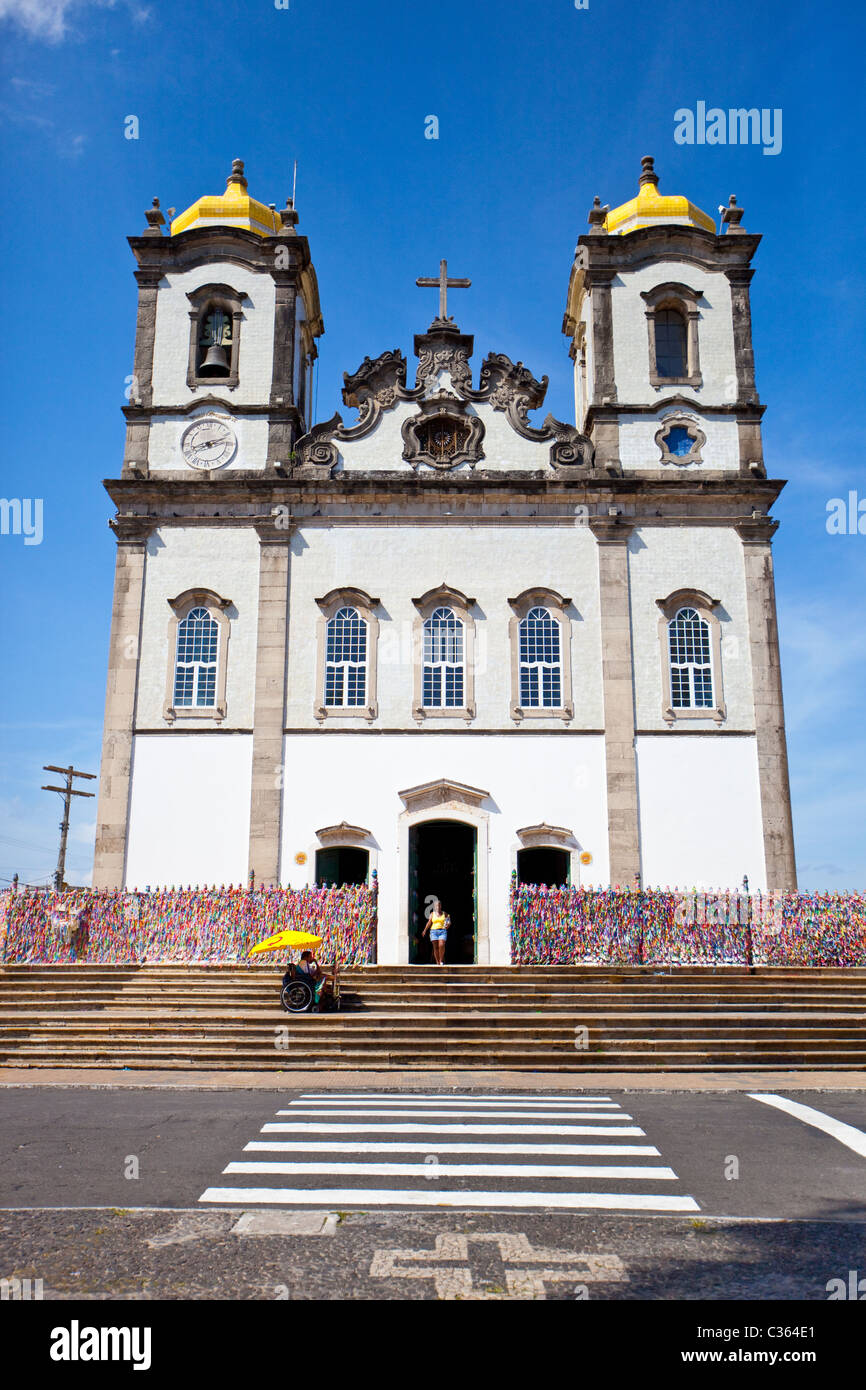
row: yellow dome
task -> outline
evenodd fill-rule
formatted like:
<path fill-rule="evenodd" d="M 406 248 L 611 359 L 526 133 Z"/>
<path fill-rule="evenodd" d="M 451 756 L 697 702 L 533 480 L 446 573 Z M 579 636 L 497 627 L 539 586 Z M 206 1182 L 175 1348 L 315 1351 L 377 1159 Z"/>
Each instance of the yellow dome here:
<path fill-rule="evenodd" d="M 243 161 L 234 159 L 225 194 L 201 197 L 194 204 L 171 222 L 171 236 L 196 227 L 213 226 L 224 226 L 244 228 L 264 237 L 274 234 L 281 226 L 279 215 L 269 207 L 248 196 Z"/>
<path fill-rule="evenodd" d="M 670 224 L 694 226 L 715 233 L 715 220 L 683 196 L 675 195 L 663 196 L 658 193 L 658 178 L 653 169 L 653 157 L 643 157 L 639 191 L 636 197 L 607 213 L 603 225 L 604 231 L 622 235 L 643 227 Z"/>

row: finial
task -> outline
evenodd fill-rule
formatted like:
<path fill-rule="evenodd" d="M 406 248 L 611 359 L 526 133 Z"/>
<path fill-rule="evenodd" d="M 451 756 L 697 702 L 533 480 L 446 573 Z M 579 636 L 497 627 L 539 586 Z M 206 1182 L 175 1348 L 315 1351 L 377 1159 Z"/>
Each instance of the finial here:
<path fill-rule="evenodd" d="M 143 234 L 146 236 L 156 236 L 158 237 L 162 235 L 161 228 L 165 223 L 165 218 L 160 208 L 159 199 L 155 197 L 152 202 L 152 207 L 146 210 L 145 214 L 148 225 Z"/>
<path fill-rule="evenodd" d="M 609 205 L 601 206 L 600 197 L 596 194 L 587 219 L 593 233 L 603 232 L 605 219 L 609 210 Z"/>
<path fill-rule="evenodd" d="M 294 208 L 293 198 L 287 196 L 286 206 L 278 211 L 281 225 L 277 234 L 285 236 L 288 235 L 295 235 L 295 225 L 298 220 L 298 215 Z"/>
<path fill-rule="evenodd" d="M 658 176 L 654 170 L 654 157 L 650 156 L 643 156 L 641 162 L 641 173 L 639 181 L 640 187 L 648 183 L 657 186 L 659 181 Z"/>
<path fill-rule="evenodd" d="M 234 159 L 232 162 L 232 171 L 227 181 L 227 187 L 234 183 L 240 184 L 243 189 L 247 189 L 247 181 L 244 175 L 244 161 L 240 159 Z"/>
<path fill-rule="evenodd" d="M 741 221 L 744 215 L 744 210 L 737 205 L 737 200 L 735 195 L 731 194 L 729 198 L 729 206 L 722 211 L 722 223 L 727 225 L 729 234 L 732 233 L 744 232 L 746 230 L 740 226 Z"/>

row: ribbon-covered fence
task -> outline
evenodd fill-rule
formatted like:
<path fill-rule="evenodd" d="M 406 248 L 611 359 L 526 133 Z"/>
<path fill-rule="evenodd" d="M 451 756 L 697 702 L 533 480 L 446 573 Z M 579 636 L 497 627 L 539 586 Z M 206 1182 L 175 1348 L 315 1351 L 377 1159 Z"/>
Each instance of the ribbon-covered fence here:
<path fill-rule="evenodd" d="M 511 954 L 513 964 L 596 964 L 680 966 L 866 966 L 866 895 L 854 893 L 775 893 L 765 894 L 686 892 L 679 890 L 590 889 L 519 884 L 514 875 L 511 890 Z"/>
<path fill-rule="evenodd" d="M 309 932 L 323 938 L 316 954 L 326 963 L 336 957 L 341 964 L 367 964 L 376 959 L 377 882 L 374 874 L 372 885 L 302 888 L 196 888 L 146 892 L 72 890 L 65 892 L 4 893 L 0 899 L 0 961 L 105 964 L 143 963 L 260 964 L 272 968 L 291 953 L 260 954 L 249 961 L 248 952 L 254 944 L 284 929 Z"/>

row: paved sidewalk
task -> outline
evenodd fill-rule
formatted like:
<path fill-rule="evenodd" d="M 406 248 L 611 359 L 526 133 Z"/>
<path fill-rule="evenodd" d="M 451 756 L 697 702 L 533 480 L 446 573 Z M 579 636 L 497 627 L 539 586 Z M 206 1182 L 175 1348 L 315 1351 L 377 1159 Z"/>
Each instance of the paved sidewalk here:
<path fill-rule="evenodd" d="M 528 1072 L 501 1070 L 476 1070 L 358 1071 L 354 1070 L 214 1071 L 63 1069 L 0 1067 L 0 1088 L 69 1087 L 200 1090 L 352 1089 L 440 1089 L 449 1087 L 524 1090 L 580 1090 L 610 1088 L 618 1090 L 682 1092 L 719 1091 L 866 1090 L 866 1071 L 812 1071 L 656 1073 L 596 1072 Z"/>

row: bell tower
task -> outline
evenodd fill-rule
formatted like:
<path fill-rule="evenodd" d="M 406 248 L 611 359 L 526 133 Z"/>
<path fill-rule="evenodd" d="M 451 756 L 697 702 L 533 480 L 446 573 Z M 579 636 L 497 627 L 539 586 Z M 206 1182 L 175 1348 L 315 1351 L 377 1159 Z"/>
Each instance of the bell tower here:
<path fill-rule="evenodd" d="M 297 216 L 291 198 L 281 210 L 250 197 L 242 160 L 234 160 L 224 195 L 201 197 L 170 223 L 169 232 L 157 198 L 146 214 L 147 229 L 128 241 L 136 259 L 139 294 L 134 364 L 126 414 L 127 434 L 122 477 L 188 479 L 192 469 L 213 479 L 238 472 L 277 475 L 288 472 L 295 441 L 309 429 L 316 341 L 323 332 L 317 282 L 306 237 L 296 233 Z"/>
<path fill-rule="evenodd" d="M 280 754 L 289 534 L 269 526 L 270 507 L 292 467 L 296 443 L 310 428 L 316 341 L 323 332 L 316 273 L 291 199 L 280 211 L 251 197 L 242 161 L 234 160 L 224 194 L 202 197 L 169 223 L 155 198 L 143 234 L 130 238 L 139 289 L 134 361 L 125 414 L 126 438 L 121 476 L 105 484 L 118 512 L 111 522 L 117 548 L 94 868 L 95 887 L 117 887 L 127 880 L 130 831 L 162 780 L 157 765 L 169 737 L 175 764 L 207 748 L 207 761 L 225 795 L 224 817 L 249 804 L 225 844 L 240 857 L 226 876 L 243 876 L 249 827 L 274 818 L 273 767 Z M 219 639 L 211 652 L 216 678 L 187 691 L 176 665 L 188 627 L 199 620 Z M 264 641 L 266 632 L 283 638 Z"/>

